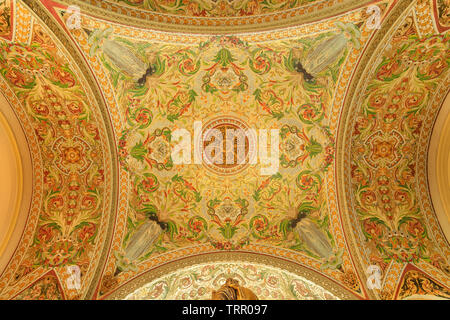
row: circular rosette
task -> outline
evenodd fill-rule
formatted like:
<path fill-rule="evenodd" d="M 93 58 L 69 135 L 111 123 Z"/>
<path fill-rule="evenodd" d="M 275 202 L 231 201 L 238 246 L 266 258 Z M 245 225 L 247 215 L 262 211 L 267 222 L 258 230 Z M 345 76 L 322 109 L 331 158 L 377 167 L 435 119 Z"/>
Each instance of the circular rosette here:
<path fill-rule="evenodd" d="M 135 112 L 130 112 L 130 109 L 127 110 L 127 120 L 128 124 L 132 127 L 136 127 L 136 125 L 138 129 L 144 129 L 148 127 L 151 123 L 152 121 L 152 116 L 153 118 L 151 111 L 147 108 L 141 107 L 134 111 Z"/>
<path fill-rule="evenodd" d="M 308 124 L 319 123 L 324 117 L 324 112 L 323 108 L 319 108 L 310 104 L 304 104 L 298 108 L 298 114 L 299 118 L 303 123 Z"/>
<path fill-rule="evenodd" d="M 204 231 L 208 228 L 206 220 L 199 216 L 195 216 L 188 221 L 188 230 L 193 234 L 187 238 L 193 240 L 198 240 L 202 238 L 203 236 Z"/>
<path fill-rule="evenodd" d="M 194 63 L 194 62 L 191 58 L 187 58 L 187 56 L 184 60 L 180 61 L 179 65 L 178 65 L 180 73 L 186 76 L 190 76 L 195 74 L 196 73 L 197 73 L 200 68 L 200 60 L 196 60 L 198 61 Z"/>
<path fill-rule="evenodd" d="M 159 182 L 157 178 L 154 174 L 150 173 L 145 173 L 144 176 L 138 184 L 138 189 L 144 192 L 145 193 L 152 193 L 156 191 L 159 187 Z"/>
<path fill-rule="evenodd" d="M 271 67 L 271 61 L 264 52 L 259 52 L 261 53 L 256 54 L 252 60 L 251 58 L 249 65 L 253 72 L 254 72 L 260 75 L 264 74 L 270 71 Z"/>
<path fill-rule="evenodd" d="M 319 175 L 312 173 L 312 171 L 306 170 L 307 171 L 302 171 L 297 177 L 296 181 L 297 185 L 301 190 L 306 191 L 314 191 L 318 192 L 321 188 L 322 180 Z"/>
<path fill-rule="evenodd" d="M 252 231 L 252 235 L 256 238 L 261 239 L 266 238 L 265 233 L 268 230 L 269 226 L 268 218 L 263 215 L 255 215 L 250 221 L 250 222 L 249 226 Z"/>

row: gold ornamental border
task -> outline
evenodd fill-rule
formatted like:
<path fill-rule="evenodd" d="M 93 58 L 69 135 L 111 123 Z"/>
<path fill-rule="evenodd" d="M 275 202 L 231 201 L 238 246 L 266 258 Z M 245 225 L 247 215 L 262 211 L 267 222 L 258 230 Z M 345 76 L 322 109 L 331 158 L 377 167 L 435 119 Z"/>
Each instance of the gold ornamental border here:
<path fill-rule="evenodd" d="M 272 256 L 264 255 L 256 253 L 240 252 L 217 252 L 183 258 L 149 270 L 120 286 L 112 292 L 102 297 L 105 300 L 119 300 L 123 299 L 128 295 L 144 285 L 157 279 L 167 274 L 184 268 L 206 263 L 229 262 L 237 262 L 256 263 L 272 267 L 278 268 L 302 277 L 327 290 L 342 300 L 356 300 L 360 298 L 329 278 L 322 275 L 315 271 L 300 265 L 296 263 Z"/>
<path fill-rule="evenodd" d="M 109 206 L 110 210 L 106 214 L 106 224 L 104 232 L 102 232 L 104 239 L 101 243 L 99 242 L 95 253 L 96 257 L 93 257 L 92 261 L 98 260 L 97 265 L 85 292 L 84 291 L 81 298 L 90 299 L 93 295 L 99 281 L 106 259 L 113 233 L 116 215 L 118 187 L 118 163 L 116 151 L 114 134 L 109 113 L 100 89 L 91 70 L 78 49 L 63 28 L 39 0 L 21 0 L 21 2 L 35 14 L 45 25 L 52 32 L 54 37 L 64 46 L 65 50 L 69 55 L 68 58 L 76 65 L 87 82 L 84 87 L 90 90 L 95 99 L 100 117 L 98 120 L 105 128 L 106 137 L 109 145 L 105 147 L 105 153 L 109 153 L 108 156 L 111 161 L 108 165 L 105 162 L 105 167 L 110 167 L 110 182 L 112 190 L 104 190 L 110 193 Z"/>
<path fill-rule="evenodd" d="M 429 179 L 430 173 L 430 157 L 429 159 L 431 139 L 438 116 L 444 105 L 444 102 L 449 92 L 450 78 L 450 70 L 446 74 L 442 81 L 436 89 L 430 100 L 430 103 L 427 109 L 427 113 L 424 119 L 422 132 L 418 141 L 419 149 L 417 155 L 417 188 L 423 214 L 433 237 L 435 243 L 445 257 L 450 256 L 450 244 L 444 233 L 445 226 L 441 224 L 435 204 L 436 200 L 431 193 L 430 185 L 432 181 Z M 444 176 L 444 172 L 437 171 L 438 178 L 445 181 L 449 176 Z M 448 189 L 443 187 L 447 194 L 441 193 L 438 197 L 443 201 L 448 194 Z M 449 164 L 448 157 L 443 156 L 443 161 L 446 165 L 447 174 Z M 441 138 L 444 142 L 449 136 Z M 447 127 L 446 135 L 450 132 Z M 445 209 L 449 209 L 445 204 Z M 449 221 L 447 215 L 447 223 Z"/>
<path fill-rule="evenodd" d="M 98 18 L 133 27 L 188 34 L 206 34 L 211 35 L 261 32 L 301 25 L 322 20 L 328 18 L 341 15 L 347 12 L 364 7 L 369 4 L 375 4 L 385 0 L 330 0 L 326 2 L 313 3 L 309 5 L 259 15 L 232 17 L 198 17 L 184 16 L 154 12 L 121 5 L 105 1 L 93 0 L 56 0 L 57 3 L 67 6 L 72 5 L 78 6 L 81 12 Z"/>

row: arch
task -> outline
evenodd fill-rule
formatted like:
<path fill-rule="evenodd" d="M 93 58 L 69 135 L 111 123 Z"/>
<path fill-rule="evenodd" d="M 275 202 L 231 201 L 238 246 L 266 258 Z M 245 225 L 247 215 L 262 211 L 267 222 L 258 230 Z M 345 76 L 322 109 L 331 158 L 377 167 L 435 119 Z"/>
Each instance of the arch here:
<path fill-rule="evenodd" d="M 450 94 L 448 94 L 437 117 L 433 130 L 428 155 L 428 174 L 430 193 L 436 214 L 443 232 L 448 242 L 450 242 Z"/>
<path fill-rule="evenodd" d="M 261 254 L 241 252 L 215 252 L 201 255 L 186 257 L 149 270 L 126 282 L 102 298 L 108 300 L 123 299 L 135 291 L 149 283 L 166 275 L 188 267 L 205 264 L 218 263 L 245 263 L 258 264 L 283 270 L 303 279 L 307 280 L 319 287 L 324 288 L 332 294 L 339 298 L 347 300 L 358 299 L 358 297 L 333 280 L 325 276 L 314 270 L 287 260 L 272 256 L 268 256 Z"/>
<path fill-rule="evenodd" d="M 19 122 L 6 98 L 0 92 L 0 175 L 1 179 L 0 184 L 0 201 L 1 205 L 0 212 L 0 275 L 14 253 L 23 233 L 27 219 L 32 195 L 33 178 L 32 169 L 31 157 L 26 138 Z"/>
<path fill-rule="evenodd" d="M 386 48 L 400 25 L 409 15 L 414 14 L 416 3 L 408 1 L 398 1 L 389 13 L 381 28 L 375 35 L 367 47 L 365 53 L 354 72 L 352 82 L 349 87 L 342 111 L 337 143 L 336 172 L 338 190 L 339 206 L 342 213 L 344 227 L 349 245 L 355 255 L 355 262 L 358 266 L 357 270 L 361 273 L 362 279 L 368 279 L 365 270 L 370 264 L 382 265 L 384 281 L 395 281 L 387 276 L 391 271 L 396 282 L 398 278 L 394 276 L 397 270 L 391 270 L 403 265 L 406 261 L 402 262 L 394 257 L 384 260 L 379 256 L 369 254 L 368 243 L 359 219 L 359 213 L 356 208 L 356 196 L 352 184 L 352 156 L 355 152 L 352 148 L 352 136 L 355 131 L 356 118 L 359 110 L 365 102 L 364 97 L 367 86 L 380 63 L 385 52 L 394 52 Z M 435 99 L 439 100 L 448 78 L 447 73 L 442 75 L 443 84 L 439 83 L 436 87 L 436 91 L 431 93 L 429 101 L 423 108 L 430 108 L 423 114 L 423 128 L 414 138 L 420 146 L 412 156 L 415 160 L 417 172 L 415 178 L 410 184 L 414 186 L 412 191 L 417 195 L 417 202 L 420 209 L 418 217 L 433 235 L 431 241 L 438 243 L 439 235 L 435 228 L 436 221 L 434 213 L 429 211 L 427 207 L 427 199 L 430 193 L 422 191 L 427 185 L 422 168 L 428 164 L 422 158 L 424 148 L 428 148 L 428 138 L 431 133 L 428 126 L 433 115 Z M 382 299 L 390 296 L 390 292 L 394 290 L 396 284 L 386 282 L 382 291 L 367 290 L 369 298 Z M 431 36 L 439 37 L 438 35 L 425 35 L 424 38 L 417 39 L 417 43 Z M 373 163 L 367 166 L 375 171 Z M 403 142 L 399 141 L 397 146 L 404 146 Z M 449 249 L 445 248 L 438 248 L 444 252 Z M 391 131 L 382 134 L 396 134 Z M 374 177 L 370 175 L 369 180 L 374 181 Z M 366 152 L 370 146 L 360 152 Z M 418 256 L 417 261 L 423 261 Z M 372 134 L 376 133 L 372 127 Z M 435 243 L 431 246 L 436 247 Z"/>

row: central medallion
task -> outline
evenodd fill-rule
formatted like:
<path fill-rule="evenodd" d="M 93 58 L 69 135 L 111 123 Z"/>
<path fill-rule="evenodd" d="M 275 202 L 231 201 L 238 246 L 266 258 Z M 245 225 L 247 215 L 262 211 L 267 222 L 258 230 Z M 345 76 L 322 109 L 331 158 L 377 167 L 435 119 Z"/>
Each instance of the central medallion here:
<path fill-rule="evenodd" d="M 251 157 L 255 151 L 255 136 L 254 131 L 249 129 L 248 125 L 241 120 L 233 117 L 220 117 L 208 121 L 203 127 L 201 136 L 203 141 L 202 145 L 203 149 L 202 160 L 204 167 L 217 174 L 222 175 L 232 175 L 240 172 L 249 166 Z"/>

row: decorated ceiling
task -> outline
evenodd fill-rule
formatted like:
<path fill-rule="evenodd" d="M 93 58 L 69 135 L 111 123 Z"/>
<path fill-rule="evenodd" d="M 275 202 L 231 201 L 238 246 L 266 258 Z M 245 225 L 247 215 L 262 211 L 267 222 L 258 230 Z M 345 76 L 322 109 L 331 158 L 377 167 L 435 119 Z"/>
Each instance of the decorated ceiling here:
<path fill-rule="evenodd" d="M 9 243 L 0 260 L 0 298 L 7 299 L 206 299 L 231 276 L 262 299 L 377 299 L 450 298 L 450 248 L 445 227 L 430 191 L 428 175 L 428 152 L 434 125 L 450 89 L 450 4 L 446 0 L 306 1 L 194 1 L 0 0 L 0 91 L 5 100 L 0 111 L 21 125 L 16 128 L 26 137 L 33 182 L 23 184 L 22 208 L 15 231 L 18 241 Z M 221 132 L 231 129 L 255 130 L 260 146 L 265 139 L 272 162 L 251 161 L 251 140 L 243 140 L 244 162 L 236 164 L 212 163 L 192 150 L 193 161 L 179 165 L 171 152 L 180 142 L 179 132 L 183 129 L 190 145 L 214 128 Z M 231 158 L 236 159 L 238 145 L 234 145 Z M 73 286 L 75 274 L 80 283 Z"/>
<path fill-rule="evenodd" d="M 279 1 L 265 0 L 240 1 L 232 0 L 222 0 L 218 1 L 212 0 L 201 1 L 189 0 L 161 1 L 130 0 L 114 0 L 109 2 L 109 5 L 124 5 L 150 11 L 171 14 L 186 16 L 202 17 L 227 17 L 246 16 L 263 14 L 267 13 L 282 12 L 289 9 L 295 9 L 301 7 L 308 7 L 308 5 L 319 2 L 325 3 L 327 1 L 313 0 L 283 0 Z"/>

